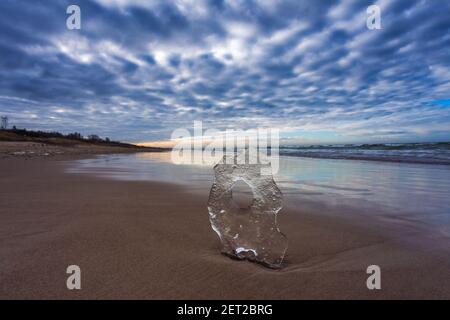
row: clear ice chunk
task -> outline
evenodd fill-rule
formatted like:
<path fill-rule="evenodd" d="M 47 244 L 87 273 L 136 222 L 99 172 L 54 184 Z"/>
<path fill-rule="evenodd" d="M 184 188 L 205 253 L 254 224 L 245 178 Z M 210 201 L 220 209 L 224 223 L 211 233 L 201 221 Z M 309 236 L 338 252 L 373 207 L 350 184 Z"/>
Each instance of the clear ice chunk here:
<path fill-rule="evenodd" d="M 279 229 L 277 223 L 277 215 L 282 207 L 282 194 L 273 179 L 270 168 L 270 163 L 263 164 L 245 161 L 245 153 L 241 153 L 222 157 L 224 158 L 214 166 L 215 175 L 208 202 L 209 215 L 212 228 L 218 235 L 220 239 L 223 253 L 231 257 L 260 263 L 271 268 L 281 268 L 288 245 L 287 237 Z M 241 180 L 248 184 L 253 194 L 253 200 L 250 206 L 246 208 L 240 208 L 233 199 L 233 186 Z"/>

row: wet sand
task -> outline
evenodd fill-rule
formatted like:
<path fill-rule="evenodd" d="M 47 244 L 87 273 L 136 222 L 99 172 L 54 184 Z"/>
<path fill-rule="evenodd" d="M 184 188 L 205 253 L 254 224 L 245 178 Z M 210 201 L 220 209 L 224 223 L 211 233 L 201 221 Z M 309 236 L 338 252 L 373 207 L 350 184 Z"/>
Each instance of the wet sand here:
<path fill-rule="evenodd" d="M 285 269 L 274 271 L 249 262 L 233 260 L 220 254 L 218 239 L 210 227 L 206 205 L 207 197 L 191 193 L 188 188 L 164 183 L 118 181 L 65 173 L 65 162 L 54 159 L 34 158 L 28 160 L 18 157 L 0 160 L 0 298 L 7 299 L 167 299 L 388 299 L 393 298 L 450 299 L 450 256 L 442 237 L 438 238 L 409 221 L 398 219 L 369 219 L 352 213 L 353 208 L 327 207 L 320 203 L 304 202 L 285 207 L 279 215 L 280 228 L 290 238 Z M 82 290 L 69 291 L 66 287 L 66 267 L 73 264 L 80 265 L 82 274 Z M 368 290 L 366 286 L 366 268 L 373 263 L 381 267 L 381 290 Z"/>

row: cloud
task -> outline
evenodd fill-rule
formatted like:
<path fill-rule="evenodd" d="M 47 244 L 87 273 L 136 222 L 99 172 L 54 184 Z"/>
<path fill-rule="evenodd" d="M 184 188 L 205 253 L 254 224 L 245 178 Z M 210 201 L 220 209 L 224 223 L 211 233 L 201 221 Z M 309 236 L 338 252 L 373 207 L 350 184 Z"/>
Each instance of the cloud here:
<path fill-rule="evenodd" d="M 450 139 L 450 109 L 435 101 L 447 101 L 450 87 L 450 18 L 450 3 L 421 0 L 391 0 L 375 1 L 382 9 L 382 30 L 366 29 L 366 8 L 374 1 L 224 1 L 198 0 L 194 1 L 86 0 L 79 1 L 82 17 L 82 30 L 67 30 L 65 24 L 68 1 L 49 2 L 43 1 L 4 0 L 0 4 L 0 97 L 1 113 L 7 114 L 16 126 L 51 130 L 92 132 L 118 139 L 135 141 L 167 139 L 174 128 L 191 127 L 194 120 L 203 120 L 206 127 L 247 129 L 262 126 L 276 127 L 293 133 L 330 132 L 343 141 L 400 141 Z"/>

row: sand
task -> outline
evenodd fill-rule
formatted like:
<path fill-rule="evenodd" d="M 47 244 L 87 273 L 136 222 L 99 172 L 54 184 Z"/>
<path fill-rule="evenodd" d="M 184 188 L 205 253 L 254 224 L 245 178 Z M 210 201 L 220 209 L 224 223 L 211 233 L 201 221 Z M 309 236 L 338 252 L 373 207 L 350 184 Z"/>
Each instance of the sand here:
<path fill-rule="evenodd" d="M 88 143 L 79 143 L 65 139 L 59 139 L 57 143 L 48 143 L 25 141 L 0 141 L 0 159 L 5 158 L 24 158 L 28 159 L 35 158 L 48 158 L 67 159 L 71 157 L 101 154 L 135 153 L 138 152 L 150 152 L 165 151 L 168 149 L 163 149 L 153 148 L 153 150 L 131 145 L 127 147 L 105 145 Z"/>
<path fill-rule="evenodd" d="M 233 260 L 219 253 L 219 242 L 209 223 L 206 207 L 207 195 L 194 195 L 187 189 L 175 185 L 159 183 L 114 181 L 82 175 L 65 173 L 65 161 L 40 157 L 29 159 L 14 157 L 0 160 L 0 298 L 5 299 L 371 299 L 450 298 L 450 259 L 447 251 L 438 247 L 433 237 L 404 222 L 391 223 L 366 219 L 348 212 L 341 214 L 337 208 L 326 208 L 318 204 L 306 203 L 284 208 L 280 215 L 280 227 L 288 236 L 290 243 L 284 269 L 275 271 L 250 262 Z M 66 287 L 66 267 L 73 264 L 80 265 L 82 274 L 82 290 L 69 291 Z M 380 265 L 382 272 L 382 290 L 368 290 L 366 286 L 366 268 L 372 264 Z"/>

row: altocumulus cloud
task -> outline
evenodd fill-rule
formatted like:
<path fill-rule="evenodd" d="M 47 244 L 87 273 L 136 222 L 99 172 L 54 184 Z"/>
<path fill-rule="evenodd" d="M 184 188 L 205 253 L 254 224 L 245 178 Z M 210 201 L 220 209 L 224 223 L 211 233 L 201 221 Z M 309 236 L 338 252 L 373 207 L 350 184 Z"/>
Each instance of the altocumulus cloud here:
<path fill-rule="evenodd" d="M 1 0 L 0 5 L 0 113 L 8 115 L 13 123 L 21 127 L 67 131 L 96 132 L 105 136 L 133 141 L 167 139 L 174 128 L 192 126 L 193 120 L 204 120 L 204 127 L 248 129 L 263 126 L 283 129 L 285 137 L 305 141 L 317 139 L 327 141 L 401 141 L 450 139 L 450 109 L 434 101 L 448 101 L 450 93 L 450 2 L 429 0 L 337 1 L 330 0 L 316 1 L 182 0 L 172 1 L 108 0 L 75 1 L 82 9 L 82 30 L 66 30 L 66 8 L 74 1 L 16 0 Z M 382 15 L 382 30 L 366 29 L 366 8 L 372 4 L 380 5 Z"/>

